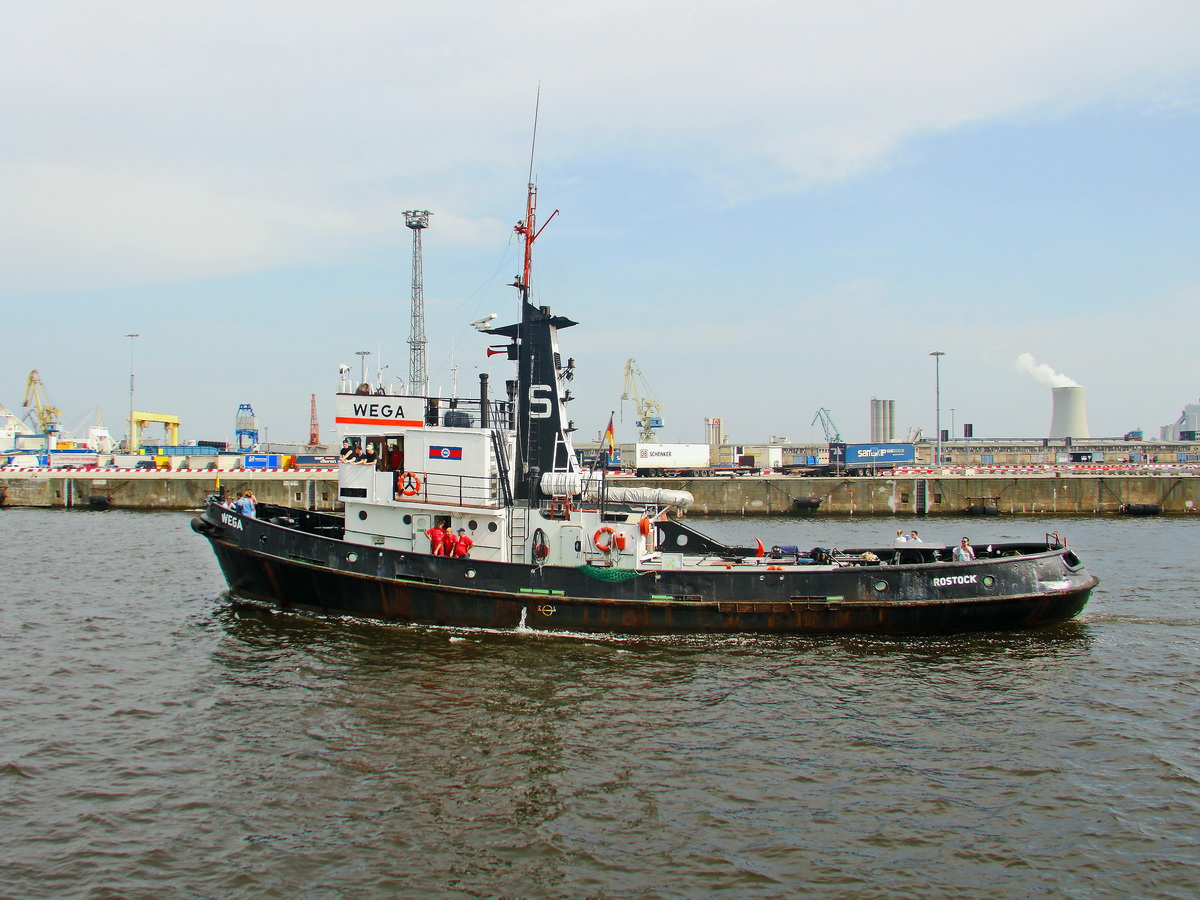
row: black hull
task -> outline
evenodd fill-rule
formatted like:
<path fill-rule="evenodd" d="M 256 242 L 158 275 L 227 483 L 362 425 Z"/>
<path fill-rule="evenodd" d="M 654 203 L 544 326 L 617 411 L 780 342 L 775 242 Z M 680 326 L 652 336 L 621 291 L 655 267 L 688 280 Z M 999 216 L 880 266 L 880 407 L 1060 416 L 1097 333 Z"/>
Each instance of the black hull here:
<path fill-rule="evenodd" d="M 347 543 L 336 538 L 242 517 L 212 505 L 192 525 L 209 540 L 233 594 L 280 608 L 418 624 L 599 633 L 936 634 L 1033 628 L 1064 622 L 1081 612 L 1097 580 L 1064 548 L 966 564 L 941 563 L 790 570 L 761 567 L 649 572 L 610 582 L 598 570 L 438 557 Z M 296 518 L 315 516 L 297 511 Z"/>

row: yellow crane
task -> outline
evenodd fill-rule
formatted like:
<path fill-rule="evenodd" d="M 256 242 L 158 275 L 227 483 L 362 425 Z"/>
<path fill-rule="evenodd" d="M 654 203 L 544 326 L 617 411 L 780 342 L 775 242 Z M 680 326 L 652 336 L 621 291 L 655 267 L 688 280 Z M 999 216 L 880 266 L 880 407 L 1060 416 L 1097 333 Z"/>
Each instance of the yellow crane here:
<path fill-rule="evenodd" d="M 24 401 L 24 406 L 35 410 L 40 432 L 44 434 L 55 434 L 60 431 L 58 419 L 62 411 L 51 405 L 46 394 L 45 386 L 37 370 L 32 370 L 28 376 Z"/>
<path fill-rule="evenodd" d="M 648 391 L 644 376 L 637 366 L 635 359 L 630 358 L 626 363 L 624 369 L 624 388 L 621 396 L 621 400 L 633 400 L 637 417 L 636 424 L 640 429 L 639 441 L 645 443 L 658 443 L 658 439 L 653 429 L 662 427 L 663 421 L 661 415 L 664 406 L 656 401 L 642 397 L 638 388 L 639 380 Z"/>
<path fill-rule="evenodd" d="M 152 423 L 160 423 L 164 425 L 166 434 L 166 442 L 170 445 L 177 445 L 179 441 L 180 420 L 177 416 L 166 414 L 160 414 L 142 411 L 132 411 L 132 428 L 127 452 L 137 453 L 139 449 L 139 432 Z"/>

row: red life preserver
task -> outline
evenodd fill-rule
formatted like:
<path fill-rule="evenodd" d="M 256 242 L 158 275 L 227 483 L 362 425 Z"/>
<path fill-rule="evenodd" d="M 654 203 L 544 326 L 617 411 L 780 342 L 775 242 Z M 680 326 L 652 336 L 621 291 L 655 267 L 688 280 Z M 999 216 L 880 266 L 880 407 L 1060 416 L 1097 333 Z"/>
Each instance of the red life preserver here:
<path fill-rule="evenodd" d="M 594 544 L 599 551 L 607 554 L 612 551 L 612 542 L 601 543 L 601 536 L 605 533 L 611 536 L 615 534 L 614 529 L 608 526 L 603 526 L 595 532 L 593 539 Z"/>
<path fill-rule="evenodd" d="M 549 556 L 549 548 L 545 532 L 540 528 L 534 530 L 532 537 L 531 548 L 531 553 L 534 564 L 539 565 Z"/>
<path fill-rule="evenodd" d="M 400 493 L 405 496 L 413 496 L 420 492 L 421 486 L 421 480 L 416 473 L 410 472 L 404 472 L 401 476 L 398 486 L 403 485 L 400 489 Z"/>
<path fill-rule="evenodd" d="M 651 528 L 650 518 L 643 516 L 639 523 L 640 533 L 644 536 L 649 536 Z"/>

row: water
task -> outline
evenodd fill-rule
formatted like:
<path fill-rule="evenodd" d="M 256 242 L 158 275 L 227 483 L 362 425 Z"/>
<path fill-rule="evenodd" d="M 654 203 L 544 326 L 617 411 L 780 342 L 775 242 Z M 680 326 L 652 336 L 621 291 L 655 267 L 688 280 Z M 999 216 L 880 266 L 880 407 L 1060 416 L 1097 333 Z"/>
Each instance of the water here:
<path fill-rule="evenodd" d="M 1103 581 L 1081 620 L 1044 632 L 918 640 L 868 638 L 596 638 L 403 627 L 267 613 L 231 606 L 212 555 L 182 514 L 0 510 L 0 557 L 6 585 L 0 603 L 0 897 L 730 897 L 1195 897 L 1200 891 L 1200 662 L 1196 520 L 696 520 L 714 533 L 805 546 L 880 544 L 901 525 L 950 542 L 967 533 L 976 543 L 1061 530 Z"/>

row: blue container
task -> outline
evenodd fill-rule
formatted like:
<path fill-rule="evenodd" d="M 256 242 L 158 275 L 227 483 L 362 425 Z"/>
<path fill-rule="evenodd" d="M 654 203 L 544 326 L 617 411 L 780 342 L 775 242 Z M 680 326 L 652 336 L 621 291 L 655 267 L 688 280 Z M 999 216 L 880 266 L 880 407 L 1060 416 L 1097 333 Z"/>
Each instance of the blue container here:
<path fill-rule="evenodd" d="M 846 445 L 830 444 L 831 462 L 839 462 L 847 466 L 863 467 L 865 465 L 884 466 L 915 462 L 915 448 L 913 444 L 850 444 Z"/>
<path fill-rule="evenodd" d="M 280 456 L 276 454 L 270 455 L 246 455 L 244 462 L 244 468 L 249 469 L 257 469 L 280 468 Z"/>

